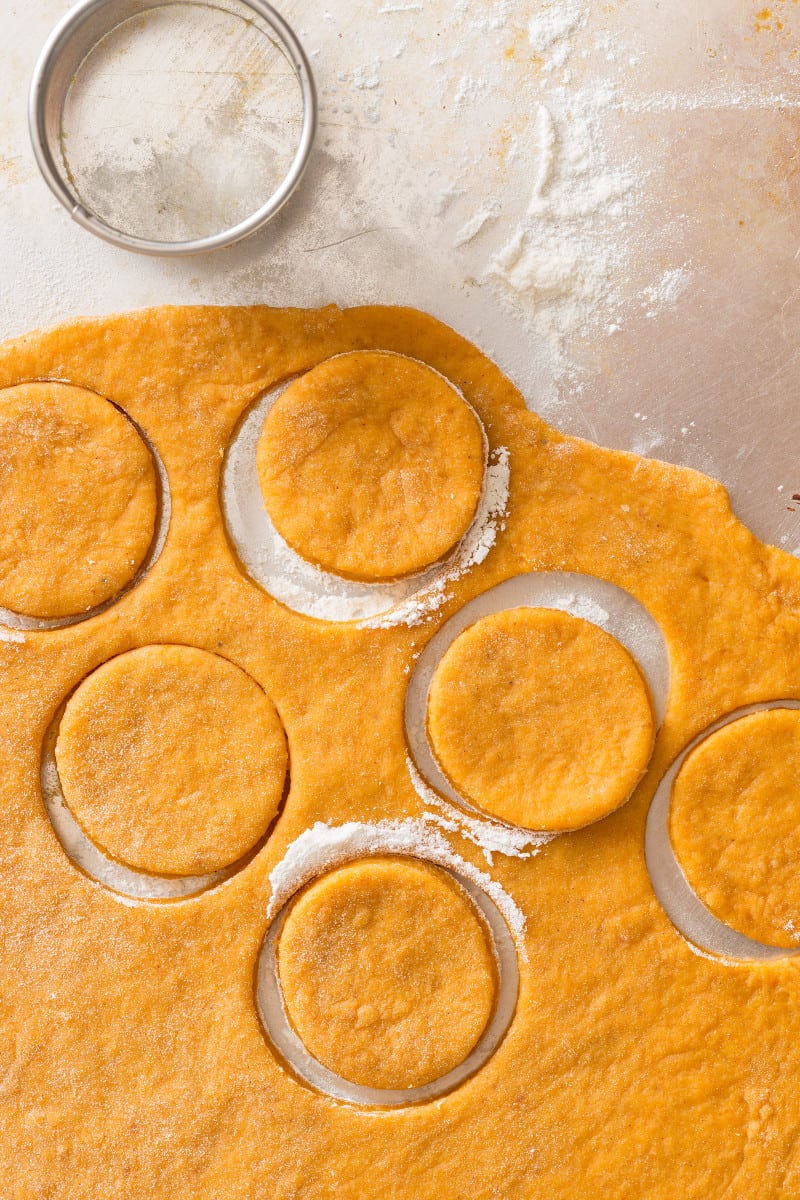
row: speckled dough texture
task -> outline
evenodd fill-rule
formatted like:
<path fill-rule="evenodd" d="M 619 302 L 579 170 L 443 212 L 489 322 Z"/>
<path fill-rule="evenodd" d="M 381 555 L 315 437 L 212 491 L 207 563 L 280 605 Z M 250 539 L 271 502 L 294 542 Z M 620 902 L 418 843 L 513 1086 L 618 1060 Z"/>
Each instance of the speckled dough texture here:
<path fill-rule="evenodd" d="M 322 568 L 347 577 L 375 581 L 400 577 L 435 563 L 463 537 L 475 514 L 481 493 L 484 464 L 484 444 L 478 420 L 451 385 L 427 366 L 393 354 L 361 351 L 333 358 L 291 382 L 267 415 L 257 453 L 258 470 L 266 507 L 278 531 L 299 554 Z"/>
<path fill-rule="evenodd" d="M 607 815 L 625 801 L 643 775 L 653 747 L 654 719 L 646 683 L 634 660 L 616 639 L 588 621 L 560 611 L 520 607 L 484 617 L 461 633 L 448 649 L 434 674 L 428 699 L 428 726 L 434 753 L 459 794 L 479 808 L 503 820 L 535 831 L 573 830 Z"/>
<path fill-rule="evenodd" d="M 676 931 L 653 895 L 643 853 L 645 818 L 653 791 L 668 765 L 693 737 L 738 705 L 800 695 L 800 563 L 759 541 L 733 516 L 723 487 L 700 474 L 562 436 L 531 412 L 510 382 L 477 349 L 432 318 L 405 309 L 161 309 L 72 324 L 0 347 L 0 387 L 54 377 L 115 401 L 138 422 L 164 458 L 173 512 L 164 550 L 140 583 L 100 615 L 74 626 L 0 641 L 0 912 L 0 1194 L 19 1200 L 257 1200 L 676 1200 L 775 1200 L 800 1193 L 800 962 L 793 958 L 729 964 L 698 955 Z M 664 631 L 672 667 L 669 704 L 647 773 L 632 798 L 611 815 L 577 832 L 560 835 L 530 859 L 494 854 L 491 866 L 473 844 L 450 832 L 454 849 L 504 886 L 527 918 L 516 1016 L 495 1054 L 471 1079 L 435 1102 L 378 1112 L 336 1102 L 298 1081 L 280 1062 L 260 1028 L 253 982 L 271 894 L 269 875 L 292 841 L 314 823 L 419 816 L 424 806 L 407 771 L 403 716 L 406 685 L 416 657 L 446 619 L 477 594 L 522 571 L 561 570 L 594 574 L 630 591 Z M 491 448 L 508 447 L 511 491 L 505 524 L 486 560 L 447 585 L 445 602 L 425 623 L 369 630 L 297 616 L 247 579 L 233 555 L 221 517 L 219 490 L 223 453 L 244 411 L 266 391 L 336 354 L 357 349 L 394 350 L 429 364 L 454 382 L 482 418 Z M 219 655 L 247 672 L 274 702 L 287 734 L 292 786 L 265 848 L 227 882 L 190 900 L 126 904 L 72 866 L 53 833 L 39 791 L 39 762 L 45 734 L 65 697 L 99 665 L 137 646 L 187 644 Z"/>
<path fill-rule="evenodd" d="M 774 945 L 795 949 L 800 943 L 800 710 L 776 709 L 743 717 L 711 735 L 688 756 L 674 782 L 670 810 L 670 836 L 681 866 L 698 895 L 717 917 L 749 937 Z"/>
<path fill-rule="evenodd" d="M 246 673 L 222 657 L 189 646 L 155 645 L 132 650 L 104 664 L 84 681 L 69 699 L 59 725 L 55 756 L 64 797 L 74 816 L 96 845 L 116 859 L 140 871 L 169 875 L 209 873 L 237 861 L 263 837 L 277 812 L 283 791 L 287 765 L 286 741 L 274 704 Z"/>
<path fill-rule="evenodd" d="M 52 382 L 26 382 L 20 386 L 0 390 L 0 604 L 16 613 L 39 618 L 56 618 L 86 611 L 114 596 L 133 579 L 152 542 L 157 508 L 156 474 L 150 452 L 131 423 L 108 400 L 87 390 Z"/>
<path fill-rule="evenodd" d="M 470 900 L 443 871 L 425 864 L 383 859 L 347 865 L 313 883 L 292 905 L 278 940 L 278 967 L 287 1016 L 311 1054 L 346 1080 L 373 1088 L 411 1088 L 436 1080 L 463 1062 L 479 1040 L 492 1013 L 496 994 L 496 970 L 487 931 Z"/>

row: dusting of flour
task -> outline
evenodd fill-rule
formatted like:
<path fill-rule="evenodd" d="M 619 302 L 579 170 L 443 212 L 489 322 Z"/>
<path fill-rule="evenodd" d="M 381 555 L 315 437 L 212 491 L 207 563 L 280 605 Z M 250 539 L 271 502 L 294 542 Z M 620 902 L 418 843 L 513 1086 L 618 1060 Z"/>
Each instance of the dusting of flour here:
<path fill-rule="evenodd" d="M 564 596 L 563 601 L 565 609 L 575 616 L 583 619 L 601 628 L 606 628 L 610 619 L 610 613 L 591 596 L 572 593 Z"/>
<path fill-rule="evenodd" d="M 495 854 L 526 859 L 534 857 L 540 849 L 557 835 L 548 833 L 534 833 L 521 828 L 511 827 L 490 819 L 480 819 L 469 815 L 444 799 L 426 783 L 411 758 L 407 754 L 406 765 L 415 791 L 432 811 L 425 814 L 425 818 L 451 833 L 457 833 L 466 838 L 481 850 L 488 865 L 493 866 Z"/>
<path fill-rule="evenodd" d="M 550 345 L 558 374 L 568 370 L 570 342 L 579 334 L 619 324 L 619 313 L 623 303 L 622 283 L 627 252 L 625 231 L 634 216 L 638 178 L 636 163 L 611 164 L 603 133 L 603 115 L 608 103 L 608 84 L 585 91 L 565 88 L 571 79 L 567 66 L 588 20 L 588 5 L 577 0 L 563 0 L 542 6 L 527 25 L 530 48 L 541 61 L 542 79 L 538 104 L 525 150 L 531 162 L 527 208 L 515 221 L 484 267 L 484 279 L 500 288 L 500 297 L 517 308 L 517 297 L 529 310 L 529 319 Z"/>
<path fill-rule="evenodd" d="M 26 635 L 20 630 L 9 628 L 0 627 L 0 642 L 17 643 L 22 644 L 26 642 Z"/>
<path fill-rule="evenodd" d="M 444 836 L 427 816 L 367 823 L 351 821 L 338 826 L 318 822 L 291 843 L 282 859 L 270 873 L 272 893 L 267 912 L 269 919 L 273 918 L 294 893 L 308 881 L 335 866 L 369 855 L 384 853 L 418 857 L 449 869 L 469 880 L 486 893 L 502 914 L 515 940 L 520 956 L 527 960 L 524 942 L 526 919 L 516 902 L 496 881 L 454 852 Z"/>
<path fill-rule="evenodd" d="M 449 563 L 410 597 L 399 604 L 389 612 L 364 623 L 367 628 L 388 628 L 402 623 L 412 627 L 424 622 L 449 598 L 448 586 L 473 567 L 482 563 L 495 543 L 498 531 L 506 528 L 503 519 L 507 511 L 510 477 L 509 453 L 506 447 L 498 447 L 491 453 L 486 471 L 482 496 L 476 516 Z"/>
<path fill-rule="evenodd" d="M 570 35 L 586 21 L 586 5 L 578 0 L 567 0 L 561 3 L 553 3 L 541 8 L 530 20 L 528 27 L 528 36 L 531 47 L 538 54 L 546 57 L 544 69 L 548 71 L 565 66 L 571 50 Z"/>
<path fill-rule="evenodd" d="M 418 574 L 390 583 L 361 583 L 328 573 L 302 558 L 283 539 L 272 522 L 264 504 L 257 473 L 257 446 L 266 416 L 283 389 L 284 385 L 262 397 L 245 415 L 227 450 L 222 471 L 222 504 L 227 527 L 240 558 L 249 574 L 278 600 L 299 613 L 328 621 L 359 621 L 369 628 L 387 628 L 403 623 L 413 627 L 429 618 L 448 598 L 448 585 L 486 558 L 504 524 L 509 492 L 510 469 L 508 448 L 500 446 L 487 453 L 482 492 L 474 518 L 460 542 L 445 560 Z"/>

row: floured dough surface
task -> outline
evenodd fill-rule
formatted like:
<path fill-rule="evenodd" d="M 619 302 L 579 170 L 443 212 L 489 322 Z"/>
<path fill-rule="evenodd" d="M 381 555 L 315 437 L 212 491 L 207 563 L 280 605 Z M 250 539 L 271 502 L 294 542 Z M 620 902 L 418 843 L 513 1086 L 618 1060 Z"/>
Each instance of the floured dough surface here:
<path fill-rule="evenodd" d="M 481 493 L 485 449 L 477 417 L 451 385 L 427 366 L 392 353 L 358 352 L 332 358 L 291 383 L 268 413 L 258 448 L 258 471 L 266 507 L 277 530 L 297 553 L 326 570 L 359 580 L 387 580 L 418 571 L 442 558 L 463 537 L 475 514 Z"/>
<path fill-rule="evenodd" d="M 211 872 L 238 860 L 264 836 L 279 807 L 286 775 L 287 753 L 282 725 L 272 702 L 246 673 L 220 656 L 187 646 L 157 645 L 130 651 L 104 664 L 83 681 L 66 705 L 54 750 L 63 793 L 74 817 L 97 845 L 128 866 L 155 874 L 175 875 Z"/>
<path fill-rule="evenodd" d="M 573 830 L 607 815 L 625 801 L 643 775 L 652 751 L 654 723 L 648 690 L 639 669 L 627 651 L 613 637 L 586 620 L 558 610 L 521 607 L 486 616 L 462 632 L 448 648 L 433 677 L 428 700 L 428 727 L 434 753 L 456 789 L 475 806 L 505 821 L 534 830 Z"/>
<path fill-rule="evenodd" d="M 89 390 L 57 383 L 27 383 L 0 390 L 0 605 L 17 613 L 38 618 L 59 618 L 91 609 L 115 595 L 134 578 L 153 540 L 157 508 L 156 474 L 150 452 L 132 424 L 111 403 Z"/>
<path fill-rule="evenodd" d="M 471 901 L 443 871 L 425 864 L 396 860 L 370 860 L 343 867 L 322 878 L 301 894 L 290 909 L 278 943 L 278 969 L 287 1015 L 310 1054 L 350 1082 L 376 1088 L 410 1088 L 436 1080 L 461 1063 L 480 1039 L 494 1008 L 496 972 L 488 934 Z"/>
<path fill-rule="evenodd" d="M 800 1194 L 800 958 L 730 962 L 698 954 L 675 929 L 656 898 L 646 868 L 643 837 L 651 797 L 670 764 L 701 731 L 740 706 L 800 695 L 800 562 L 758 541 L 734 516 L 722 486 L 698 473 L 566 437 L 539 419 L 495 365 L 456 333 L 424 314 L 397 308 L 299 310 L 167 308 L 69 324 L 0 346 L 0 389 L 54 376 L 114 401 L 146 431 L 165 465 L 173 504 L 169 532 L 159 558 L 136 587 L 95 617 L 58 630 L 0 632 L 0 1196 L 23 1200 L 254 1200 L 595 1200 L 780 1200 Z M 277 867 L 300 837 L 320 822 L 332 827 L 426 815 L 425 826 L 512 897 L 527 922 L 519 943 L 519 995 L 512 1023 L 490 1059 L 464 1083 L 430 1102 L 377 1111 L 338 1101 L 297 1080 L 259 1023 L 254 987 Z M 351 351 L 389 351 L 419 360 L 451 380 L 479 415 L 493 455 L 505 448 L 511 470 L 508 508 L 486 557 L 446 585 L 439 605 L 409 624 L 370 628 L 300 617 L 244 575 L 226 535 L 220 502 L 220 467 L 243 416 L 267 392 Z M 452 614 L 500 582 L 528 571 L 579 572 L 605 579 L 633 594 L 659 625 L 669 650 L 670 699 L 646 773 L 630 799 L 608 816 L 526 853 L 482 850 L 465 836 L 458 810 L 432 806 L 417 793 L 409 770 L 403 716 L 408 681 L 421 652 Z M 289 791 L 263 847 L 225 882 L 185 900 L 164 903 L 126 900 L 82 873 L 63 852 L 43 805 L 39 766 L 47 734 L 64 701 L 98 669 L 139 647 L 191 646 L 235 664 L 269 697 L 280 714 L 291 756 Z M 167 786 L 187 758 L 181 739 L 170 731 L 153 764 Z M 189 823 L 167 838 L 169 857 L 196 843 Z M 787 880 L 778 852 L 778 878 L 764 891 L 774 905 Z M 762 856 L 768 835 L 760 825 L 744 838 Z M 143 803 L 135 825 L 161 830 Z M 123 764 L 107 776 L 116 791 L 125 785 Z M 596 683 L 595 656 L 578 670 Z M 92 761 L 90 736 L 75 768 Z"/>
<path fill-rule="evenodd" d="M 689 754 L 674 782 L 670 811 L 670 835 L 678 860 L 697 894 L 716 917 L 749 937 L 773 945 L 795 949 L 800 943 L 800 711 L 779 708 L 742 717 L 711 735 Z"/>

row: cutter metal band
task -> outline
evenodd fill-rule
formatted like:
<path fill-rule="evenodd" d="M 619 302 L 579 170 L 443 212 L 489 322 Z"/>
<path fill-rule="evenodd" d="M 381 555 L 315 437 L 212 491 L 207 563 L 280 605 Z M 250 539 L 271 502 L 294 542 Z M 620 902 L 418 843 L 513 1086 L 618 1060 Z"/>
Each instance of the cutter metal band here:
<path fill-rule="evenodd" d="M 241 17 L 246 12 L 259 30 L 283 51 L 297 75 L 302 94 L 303 116 L 297 148 L 290 167 L 279 186 L 254 213 L 231 227 L 200 238 L 178 242 L 148 240 L 112 227 L 85 206 L 76 190 L 62 152 L 62 113 L 69 88 L 84 59 L 107 34 L 131 17 L 169 6 L 169 0 L 92 0 L 79 0 L 53 30 L 36 62 L 29 95 L 29 129 L 36 161 L 50 189 L 78 224 L 113 245 L 147 255 L 175 257 L 206 252 L 235 243 L 262 227 L 277 213 L 295 189 L 307 166 L 316 130 L 317 118 L 317 96 L 309 60 L 292 29 L 274 8 L 263 0 L 216 0 L 211 6 Z M 196 4 L 196 0 L 171 0 L 182 3 Z"/>

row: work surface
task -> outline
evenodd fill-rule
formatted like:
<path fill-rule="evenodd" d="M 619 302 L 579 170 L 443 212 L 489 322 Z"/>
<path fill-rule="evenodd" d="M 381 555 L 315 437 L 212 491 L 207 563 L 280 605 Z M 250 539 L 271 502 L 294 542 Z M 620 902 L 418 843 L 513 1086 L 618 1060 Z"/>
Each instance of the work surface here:
<path fill-rule="evenodd" d="M 800 407 L 795 401 L 800 206 L 797 202 L 798 42 L 800 11 L 786 0 L 684 0 L 670 5 L 643 0 L 592 6 L 572 0 L 479 3 L 289 0 L 280 7 L 305 42 L 320 86 L 321 116 L 317 148 L 300 192 L 272 225 L 247 243 L 213 256 L 173 262 L 139 259 L 96 242 L 71 223 L 37 175 L 26 133 L 26 92 L 35 57 L 51 27 L 68 6 L 62 0 L 3 4 L 0 19 L 0 335 L 10 336 L 69 317 L 165 302 L 316 304 L 324 301 L 406 303 L 428 310 L 480 344 L 519 384 L 531 406 L 562 430 L 704 470 L 730 487 L 735 510 L 760 537 L 800 554 L 800 509 L 795 513 Z"/>

